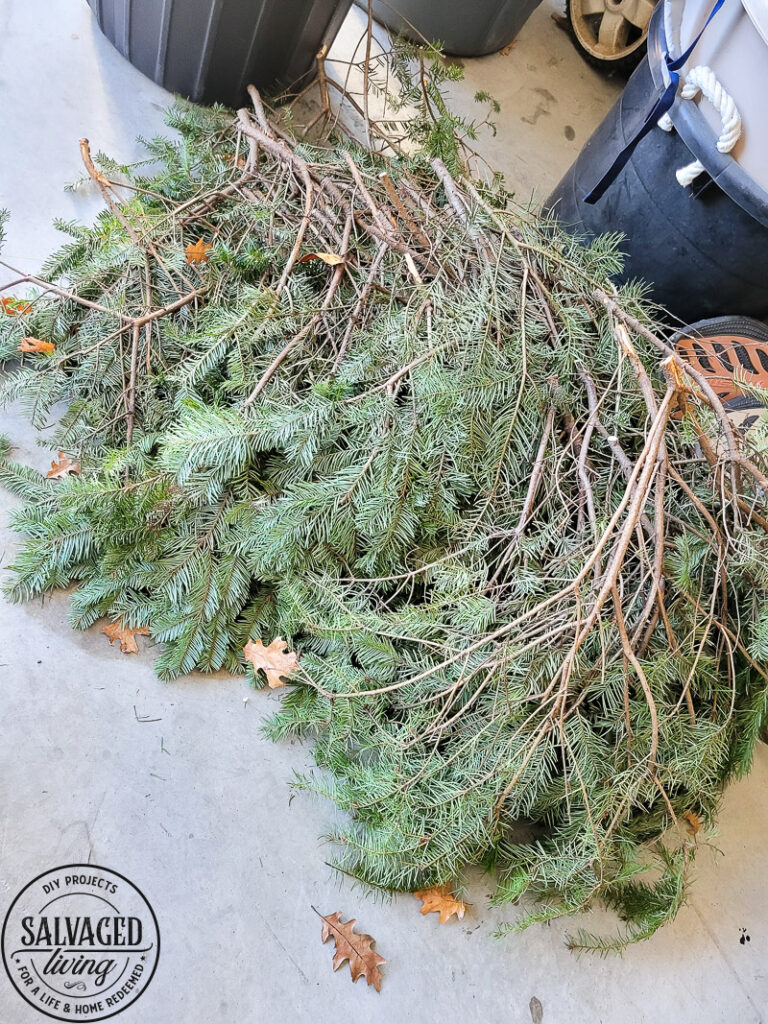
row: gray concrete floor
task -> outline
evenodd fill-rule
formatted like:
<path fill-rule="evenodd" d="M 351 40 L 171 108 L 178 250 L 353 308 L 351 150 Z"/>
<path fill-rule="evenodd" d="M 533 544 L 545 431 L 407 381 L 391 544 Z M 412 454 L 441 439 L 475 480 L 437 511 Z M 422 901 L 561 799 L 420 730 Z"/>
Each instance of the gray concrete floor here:
<path fill-rule="evenodd" d="M 562 946 L 563 927 L 553 925 L 498 943 L 489 934 L 504 915 L 486 909 L 489 882 L 479 876 L 471 887 L 472 907 L 463 921 L 440 926 L 435 915 L 423 919 L 412 896 L 381 903 L 336 878 L 325 864 L 330 852 L 317 838 L 332 828 L 333 807 L 300 794 L 290 802 L 290 774 L 309 762 L 306 749 L 264 741 L 258 727 L 280 700 L 279 694 L 251 691 L 244 679 L 197 677 L 165 685 L 153 675 L 151 650 L 129 658 L 112 649 L 96 627 L 85 634 L 70 631 L 66 596 L 0 610 L 0 916 L 18 890 L 40 872 L 60 864 L 89 861 L 116 869 L 141 887 L 154 905 L 164 942 L 158 971 L 145 997 L 119 1017 L 126 1024 L 212 1024 L 437 1022 L 528 1024 L 532 996 L 542 1003 L 544 1024 L 744 1024 L 763 1020 L 768 993 L 766 873 L 768 754 L 761 748 L 752 777 L 728 790 L 717 845 L 700 852 L 692 898 L 673 925 L 620 959 L 573 958 Z M 126 160 L 138 154 L 132 138 L 158 130 L 167 95 L 131 68 L 100 35 L 83 0 L 0 0 L 0 88 L 3 116 L 0 204 L 13 212 L 4 258 L 34 269 L 57 241 L 49 223 L 54 216 L 88 218 L 100 204 L 89 192 L 63 193 L 62 186 L 80 175 L 78 138 Z M 618 88 L 584 67 L 543 6 L 533 17 L 509 54 L 466 63 L 467 84 L 457 91 L 465 104 L 480 85 L 503 100 L 498 137 L 484 146 L 520 193 L 551 188 L 614 98 Z M 324 913 L 340 910 L 376 939 L 385 958 L 383 993 L 350 983 L 347 968 L 334 975 L 312 905 Z M 0 427 L 13 438 L 19 459 L 43 469 L 54 453 L 38 447 L 21 417 L 7 411 Z M 19 999 L 3 974 L 0 978 L 0 1024 L 34 1024 L 43 1018 Z M 0 493 L 3 566 L 11 557 L 15 540 L 5 527 L 12 502 Z M 740 945 L 740 928 L 747 928 L 752 942 Z M 591 924 L 612 923 L 598 914 Z"/>

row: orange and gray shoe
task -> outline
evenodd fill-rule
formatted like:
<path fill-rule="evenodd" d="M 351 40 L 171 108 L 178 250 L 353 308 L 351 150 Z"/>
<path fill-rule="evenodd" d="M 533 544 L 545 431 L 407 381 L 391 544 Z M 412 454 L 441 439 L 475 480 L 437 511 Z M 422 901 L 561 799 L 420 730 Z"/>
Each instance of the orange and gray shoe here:
<path fill-rule="evenodd" d="M 671 343 L 685 360 L 705 376 L 723 403 L 735 425 L 745 432 L 759 419 L 768 402 L 745 390 L 744 386 L 758 388 L 768 393 L 768 325 L 753 319 L 735 316 L 706 319 L 685 327 L 675 335 Z"/>

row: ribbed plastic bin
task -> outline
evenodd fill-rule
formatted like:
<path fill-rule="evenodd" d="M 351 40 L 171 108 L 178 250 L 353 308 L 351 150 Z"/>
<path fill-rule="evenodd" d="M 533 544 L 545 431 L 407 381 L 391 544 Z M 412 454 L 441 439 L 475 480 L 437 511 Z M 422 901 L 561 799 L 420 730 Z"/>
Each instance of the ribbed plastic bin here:
<path fill-rule="evenodd" d="M 235 108 L 247 101 L 246 86 L 251 83 L 260 88 L 291 85 L 307 74 L 321 45 L 335 36 L 353 0 L 88 0 L 103 33 L 133 65 L 161 86 L 200 103 L 220 102 Z"/>
<path fill-rule="evenodd" d="M 547 211 L 554 212 L 566 229 L 587 238 L 610 232 L 622 232 L 627 236 L 621 246 L 627 257 L 622 280 L 642 278 L 651 286 L 651 297 L 684 323 L 726 313 L 768 319 L 768 195 L 729 154 L 720 154 L 716 147 L 716 136 L 697 104 L 677 99 L 671 113 L 676 130 L 668 133 L 656 127 L 642 140 L 614 182 L 593 206 L 583 201 L 617 155 L 636 134 L 663 88 L 662 66 L 665 47 L 662 7 L 657 7 L 650 24 L 647 56 L 632 76 L 617 104 L 591 137 L 578 158 L 544 205 Z M 681 187 L 674 173 L 695 159 L 699 159 L 707 171 L 689 187 Z"/>
<path fill-rule="evenodd" d="M 471 4 L 462 0 L 371 0 L 374 18 L 396 33 L 419 43 L 439 41 L 447 53 L 459 56 L 474 57 L 496 52 L 513 40 L 541 0 L 472 0 Z M 368 11 L 368 0 L 356 0 L 359 6 Z"/>

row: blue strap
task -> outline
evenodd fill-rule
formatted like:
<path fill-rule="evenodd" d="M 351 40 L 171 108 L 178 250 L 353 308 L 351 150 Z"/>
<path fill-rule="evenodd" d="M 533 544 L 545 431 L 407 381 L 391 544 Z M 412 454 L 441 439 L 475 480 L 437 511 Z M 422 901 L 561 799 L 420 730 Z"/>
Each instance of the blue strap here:
<path fill-rule="evenodd" d="M 677 58 L 673 60 L 668 51 L 664 55 L 664 61 L 670 77 L 670 81 L 657 101 L 639 130 L 618 155 L 604 175 L 584 199 L 585 203 L 592 205 L 600 199 L 628 162 L 639 143 L 654 127 L 657 123 L 671 108 L 674 102 L 680 78 L 679 72 L 688 60 L 709 23 L 724 4 L 726 0 L 717 0 L 702 29 L 688 48 Z M 663 3 L 669 0 L 659 0 Z"/>

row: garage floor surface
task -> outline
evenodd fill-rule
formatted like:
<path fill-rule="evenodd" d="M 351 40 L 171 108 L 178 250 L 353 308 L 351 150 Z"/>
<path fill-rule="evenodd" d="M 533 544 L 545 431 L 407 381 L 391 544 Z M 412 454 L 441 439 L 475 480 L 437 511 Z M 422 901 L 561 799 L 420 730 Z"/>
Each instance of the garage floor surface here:
<path fill-rule="evenodd" d="M 333 875 L 320 836 L 332 829 L 333 806 L 289 791 L 291 773 L 307 764 L 308 752 L 299 746 L 266 742 L 258 727 L 280 700 L 279 694 L 252 691 L 244 679 L 221 676 L 162 683 L 153 675 L 151 650 L 129 658 L 110 646 L 97 627 L 83 634 L 70 631 L 66 596 L 0 611 L 0 917 L 18 890 L 39 873 L 61 864 L 88 862 L 116 869 L 140 886 L 154 906 L 164 942 L 159 967 L 146 996 L 119 1016 L 122 1024 L 404 1024 L 531 1024 L 747 1024 L 768 1019 L 768 822 L 768 755 L 762 747 L 751 777 L 727 791 L 717 844 L 699 853 L 691 899 L 672 926 L 619 959 L 574 958 L 561 944 L 565 928 L 553 924 L 498 943 L 489 934 L 505 915 L 487 910 L 488 881 L 479 876 L 471 887 L 471 907 L 463 921 L 439 926 L 436 915 L 424 918 L 412 896 L 381 903 Z M 102 38 L 83 0 L 0 0 L 0 93 L 3 114 L 0 204 L 13 212 L 3 258 L 32 271 L 57 242 L 51 218 L 91 217 L 101 202 L 91 191 L 63 192 L 63 185 L 81 176 L 78 139 L 128 161 L 139 153 L 133 137 L 158 132 L 168 95 L 139 74 Z M 483 142 L 483 150 L 520 196 L 547 194 L 618 94 L 619 87 L 586 67 L 554 22 L 546 2 L 528 22 L 510 53 L 465 63 L 467 80 L 455 93 L 469 110 L 475 89 L 485 88 L 502 102 L 498 136 Z M 320 943 L 320 924 L 312 908 L 355 918 L 387 959 L 381 995 L 331 968 L 332 947 Z M 55 453 L 39 448 L 21 416 L 3 412 L 0 429 L 11 436 L 19 459 L 44 470 Z M 45 1018 L 24 1003 L 0 973 L 0 1024 L 35 1024 Z M 5 528 L 12 501 L 0 492 L 3 566 L 11 560 L 15 539 Z"/>

